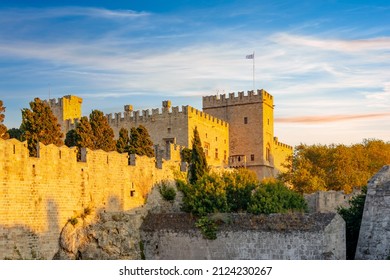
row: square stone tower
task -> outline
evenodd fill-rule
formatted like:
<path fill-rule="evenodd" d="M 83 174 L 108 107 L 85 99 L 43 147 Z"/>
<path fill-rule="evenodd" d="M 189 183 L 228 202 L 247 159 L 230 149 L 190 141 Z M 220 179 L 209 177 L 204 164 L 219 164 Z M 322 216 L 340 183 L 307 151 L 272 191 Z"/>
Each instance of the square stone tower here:
<path fill-rule="evenodd" d="M 74 120 L 82 118 L 82 98 L 72 95 L 67 95 L 57 99 L 50 99 L 48 103 L 52 110 L 54 115 L 57 117 L 58 122 L 61 126 L 61 129 L 64 135 L 73 127 L 69 127 L 70 124 L 74 124 Z"/>
<path fill-rule="evenodd" d="M 270 177 L 274 177 L 278 170 L 275 167 L 275 158 L 275 153 L 279 153 L 282 147 L 287 149 L 287 154 L 292 152 L 292 148 L 286 145 L 281 145 L 274 136 L 274 109 L 273 96 L 264 90 L 257 90 L 257 92 L 249 91 L 246 96 L 243 92 L 238 92 L 237 97 L 234 93 L 230 93 L 228 97 L 224 95 L 203 97 L 203 111 L 229 123 L 229 148 L 230 152 L 229 163 L 229 167 L 245 167 L 256 172 L 259 179 Z M 277 158 L 283 158 L 278 154 Z"/>

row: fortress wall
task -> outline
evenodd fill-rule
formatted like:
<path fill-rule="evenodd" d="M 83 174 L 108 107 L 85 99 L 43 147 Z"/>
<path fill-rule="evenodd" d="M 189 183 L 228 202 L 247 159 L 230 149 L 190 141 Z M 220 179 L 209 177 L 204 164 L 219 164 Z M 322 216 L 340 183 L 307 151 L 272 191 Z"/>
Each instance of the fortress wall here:
<path fill-rule="evenodd" d="M 286 167 L 282 165 L 285 164 L 288 157 L 292 156 L 293 152 L 293 147 L 283 143 L 279 142 L 277 138 L 275 136 L 274 141 L 274 143 L 273 148 L 274 146 L 273 158 L 274 166 L 277 171 L 278 172 L 282 172 L 286 171 Z"/>
<path fill-rule="evenodd" d="M 58 240 L 61 230 L 70 218 L 78 217 L 79 223 L 84 221 L 79 217 L 87 207 L 93 210 L 92 217 L 99 211 L 117 211 L 128 210 L 143 205 L 147 194 L 155 183 L 163 179 L 172 179 L 175 171 L 179 170 L 179 164 L 170 162 L 163 162 L 162 169 L 155 169 L 155 160 L 144 157 L 136 157 L 136 166 L 128 166 L 127 155 L 114 152 L 92 151 L 87 149 L 87 162 L 76 162 L 76 149 L 51 145 L 40 145 L 40 158 L 29 158 L 26 142 L 20 142 L 14 139 L 0 141 L 0 259 L 11 258 L 22 258 L 27 259 L 36 258 L 51 259 L 58 250 Z"/>
<path fill-rule="evenodd" d="M 189 148 L 192 148 L 193 130 L 197 127 L 201 141 L 203 147 L 205 152 L 208 165 L 221 167 L 222 166 L 227 166 L 228 162 L 229 152 L 229 127 L 228 123 L 215 117 L 191 107 L 189 107 L 188 112 L 189 119 L 188 130 L 188 142 Z"/>
<path fill-rule="evenodd" d="M 188 123 L 187 106 L 182 106 L 181 112 L 178 107 L 173 107 L 172 109 L 164 108 L 161 112 L 161 109 L 144 110 L 142 111 L 124 112 L 122 117 L 122 113 L 108 114 L 107 117 L 110 125 L 114 132 L 116 139 L 119 135 L 119 130 L 124 127 L 130 131 L 131 127 L 137 127 L 142 124 L 148 131 L 154 144 L 159 145 L 164 149 L 166 148 L 166 140 L 173 139 L 178 145 L 187 146 L 188 144 L 188 137 L 187 133 L 188 129 Z"/>
<path fill-rule="evenodd" d="M 164 224 L 155 221 L 149 226 L 150 220 L 157 219 L 151 215 L 147 217 L 141 229 L 141 238 L 144 244 L 144 251 L 146 259 L 163 260 L 185 259 L 194 260 L 200 260 L 204 259 L 213 260 L 223 259 L 230 260 L 234 259 L 251 260 L 319 260 L 329 259 L 337 260 L 346 258 L 345 237 L 345 221 L 337 214 L 323 214 L 307 215 L 302 218 L 302 222 L 294 220 L 291 224 L 291 216 L 284 214 L 265 215 L 262 219 L 261 224 L 258 229 L 251 222 L 252 229 L 242 226 L 235 226 L 233 221 L 228 225 L 218 230 L 216 240 L 205 239 L 199 231 L 192 226 L 183 226 L 183 219 L 172 213 L 164 216 Z M 182 222 L 181 227 L 174 227 L 177 218 Z M 242 217 L 241 219 L 254 219 L 250 217 Z"/>

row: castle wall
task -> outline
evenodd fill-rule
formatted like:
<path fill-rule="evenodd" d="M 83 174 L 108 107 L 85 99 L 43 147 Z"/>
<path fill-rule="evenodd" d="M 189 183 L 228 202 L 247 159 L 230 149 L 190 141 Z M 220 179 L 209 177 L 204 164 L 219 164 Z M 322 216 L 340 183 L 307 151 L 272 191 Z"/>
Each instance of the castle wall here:
<path fill-rule="evenodd" d="M 380 171 L 369 180 L 367 187 L 367 191 L 360 230 L 358 242 L 356 250 L 355 259 L 372 260 L 384 260 L 389 259 L 390 255 L 390 165 L 388 165 L 383 167 Z"/>
<path fill-rule="evenodd" d="M 196 126 L 201 140 L 201 142 L 205 152 L 208 165 L 214 166 L 221 167 L 227 166 L 228 162 L 229 152 L 229 126 L 227 122 L 223 121 L 203 112 L 189 106 L 188 114 L 189 118 L 188 127 L 188 145 L 190 149 L 192 147 L 193 131 Z"/>
<path fill-rule="evenodd" d="M 193 128 L 197 127 L 203 146 L 208 145 L 209 155 L 207 158 L 209 165 L 216 166 L 225 166 L 227 163 L 227 158 L 229 154 L 229 146 L 228 142 L 229 136 L 228 127 L 227 123 L 189 106 L 183 106 L 180 112 L 179 107 L 167 108 L 163 108 L 160 113 L 160 109 L 153 109 L 151 114 L 149 110 L 129 112 L 125 112 L 123 118 L 121 113 L 116 113 L 114 119 L 112 114 L 108 114 L 109 125 L 114 129 L 115 137 L 119 137 L 119 130 L 123 127 L 130 131 L 131 127 L 136 127 L 142 124 L 148 131 L 154 144 L 159 146 L 159 148 L 167 152 L 170 144 L 174 143 L 184 147 L 192 147 Z M 216 159 L 216 148 L 218 151 L 218 156 Z"/>
<path fill-rule="evenodd" d="M 287 171 L 287 168 L 283 165 L 285 165 L 289 157 L 292 156 L 293 152 L 293 147 L 278 141 L 278 138 L 274 137 L 274 143 L 273 148 L 274 146 L 274 152 L 272 153 L 275 170 L 275 173 L 278 173 Z"/>
<path fill-rule="evenodd" d="M 51 145 L 40 145 L 40 158 L 29 157 L 26 142 L 20 142 L 14 139 L 6 140 L 0 140 L 0 259 L 11 258 L 37 259 L 35 258 L 51 259 L 58 250 L 58 238 L 61 230 L 70 218 L 78 217 L 79 222 L 83 222 L 80 216 L 87 207 L 96 211 L 91 216 L 100 211 L 122 211 L 135 208 L 144 204 L 145 198 L 155 183 L 165 179 L 173 179 L 173 173 L 179 171 L 179 164 L 175 162 L 163 162 L 162 169 L 156 169 L 154 159 L 143 157 L 136 157 L 134 166 L 129 166 L 127 155 L 114 152 L 108 152 L 87 150 L 87 162 L 78 162 L 76 158 L 76 149 Z"/>
<path fill-rule="evenodd" d="M 357 190 L 349 194 L 346 194 L 342 191 L 320 191 L 313 193 L 304 195 L 306 201 L 308 205 L 309 212 L 319 212 L 324 213 L 331 212 L 336 213 L 338 207 L 349 207 L 349 200 L 354 196 L 360 193 L 360 190 Z"/>
<path fill-rule="evenodd" d="M 234 228 L 234 220 L 228 227 L 218 230 L 216 240 L 209 240 L 204 238 L 199 230 L 185 226 L 182 218 L 171 213 L 164 216 L 164 224 L 153 223 L 153 227 L 144 224 L 141 229 L 141 237 L 143 241 L 145 258 L 153 260 L 201 260 L 205 259 L 212 260 L 231 260 L 235 259 L 250 260 L 319 260 L 330 259 L 337 260 L 346 258 L 345 235 L 345 221 L 337 214 L 327 214 L 307 215 L 300 221 L 295 221 L 297 228 L 286 229 L 285 227 L 293 217 L 283 214 L 278 214 L 262 217 L 262 226 L 267 225 L 268 229 L 249 229 L 242 226 Z M 147 217 L 144 223 L 149 223 L 149 219 L 154 220 L 153 215 Z M 170 226 L 176 223 L 177 218 L 180 222 L 180 227 Z M 251 219 L 246 216 L 241 219 Z M 279 223 L 275 223 L 276 216 Z"/>

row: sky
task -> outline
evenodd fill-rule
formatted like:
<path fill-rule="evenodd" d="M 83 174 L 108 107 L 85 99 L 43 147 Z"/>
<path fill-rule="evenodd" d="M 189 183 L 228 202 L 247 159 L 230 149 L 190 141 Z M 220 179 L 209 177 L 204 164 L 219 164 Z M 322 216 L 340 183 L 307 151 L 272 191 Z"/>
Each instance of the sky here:
<path fill-rule="evenodd" d="M 19 127 L 21 120 L 21 108 L 29 108 L 29 102 L 38 97 L 42 99 L 57 98 L 70 94 L 83 97 L 83 115 L 88 115 L 95 108 L 107 113 L 123 112 L 123 105 L 132 104 L 135 110 L 159 108 L 163 100 L 171 100 L 174 106 L 188 105 L 202 109 L 202 96 L 253 90 L 253 61 L 255 65 L 255 89 L 264 89 L 275 97 L 275 134 L 280 141 L 294 146 L 300 144 L 351 144 L 374 138 L 390 142 L 390 1 L 271 1 L 237 0 L 223 1 L 189 0 L 167 1 L 162 0 L 92 1 L 35 1 L 1 0 L 0 5 L 0 98 L 6 107 L 4 124 L 9 128 Z M 245 59 L 254 52 L 255 60 Z"/>

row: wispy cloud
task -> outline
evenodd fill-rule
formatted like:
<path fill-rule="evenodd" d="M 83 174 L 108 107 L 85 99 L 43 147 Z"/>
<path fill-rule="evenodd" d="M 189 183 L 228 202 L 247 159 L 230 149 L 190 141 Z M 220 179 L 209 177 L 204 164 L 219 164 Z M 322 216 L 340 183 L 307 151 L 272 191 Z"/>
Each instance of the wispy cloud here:
<path fill-rule="evenodd" d="M 289 118 L 276 118 L 275 120 L 276 122 L 285 123 L 304 123 L 308 124 L 315 123 L 324 123 L 333 122 L 346 121 L 360 119 L 376 119 L 380 118 L 389 117 L 390 113 L 389 112 L 385 112 L 383 113 L 360 114 L 349 115 L 345 115 L 311 116 L 287 117 Z"/>
<path fill-rule="evenodd" d="M 119 19 L 131 19 L 148 16 L 150 15 L 150 13 L 144 12 L 138 12 L 130 10 L 111 10 L 102 8 L 86 7 L 58 7 L 54 8 L 30 8 L 16 9 L 18 8 L 7 9 L 0 11 L 1 18 L 0 21 L 16 21 L 41 20 L 53 18 L 58 19 L 64 17 L 85 17 L 96 18 Z"/>

